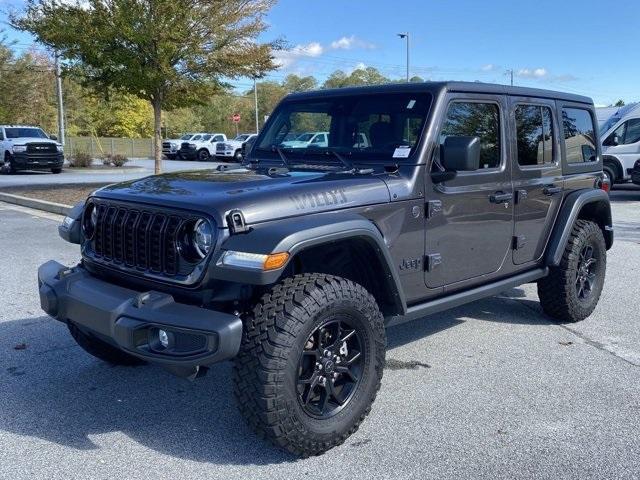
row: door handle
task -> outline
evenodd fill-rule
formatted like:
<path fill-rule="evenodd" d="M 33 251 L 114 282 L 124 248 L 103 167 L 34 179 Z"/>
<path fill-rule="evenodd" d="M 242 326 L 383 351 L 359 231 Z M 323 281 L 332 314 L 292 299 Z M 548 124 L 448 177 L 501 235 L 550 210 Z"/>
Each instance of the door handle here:
<path fill-rule="evenodd" d="M 489 202 L 497 204 L 506 203 L 510 202 L 513 198 L 513 194 L 511 193 L 497 192 L 489 196 Z"/>
<path fill-rule="evenodd" d="M 551 196 L 555 194 L 560 193 L 563 191 L 562 187 L 557 187 L 553 185 L 549 185 L 544 187 L 543 192 L 544 195 Z"/>

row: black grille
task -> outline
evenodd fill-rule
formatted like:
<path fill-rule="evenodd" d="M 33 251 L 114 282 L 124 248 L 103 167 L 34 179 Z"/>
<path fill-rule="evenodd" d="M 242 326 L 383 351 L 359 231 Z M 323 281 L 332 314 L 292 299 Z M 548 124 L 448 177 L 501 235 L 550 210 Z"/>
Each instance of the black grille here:
<path fill-rule="evenodd" d="M 36 153 L 40 154 L 47 153 L 57 153 L 57 148 L 55 144 L 51 143 L 26 143 L 27 150 L 26 148 L 27 153 Z"/>
<path fill-rule="evenodd" d="M 113 264 L 151 273 L 171 276 L 189 274 L 193 269 L 194 265 L 181 258 L 177 249 L 177 236 L 183 224 L 194 219 L 182 214 L 154 211 L 131 206 L 100 201 L 94 203 L 97 210 L 97 222 L 94 236 L 91 242 L 92 255 L 98 262 Z"/>
<path fill-rule="evenodd" d="M 224 152 L 225 150 L 225 146 L 227 146 L 223 143 L 218 142 L 216 146 L 216 152 Z"/>

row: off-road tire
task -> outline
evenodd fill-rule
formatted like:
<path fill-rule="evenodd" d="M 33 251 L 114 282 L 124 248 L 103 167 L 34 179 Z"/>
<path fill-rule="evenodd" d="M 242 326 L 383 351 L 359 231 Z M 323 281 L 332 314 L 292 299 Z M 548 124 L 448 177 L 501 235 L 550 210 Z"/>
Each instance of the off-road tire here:
<path fill-rule="evenodd" d="M 606 270 L 606 246 L 603 234 L 600 228 L 596 223 L 585 220 L 577 220 L 573 227 L 559 266 L 551 268 L 548 276 L 538 281 L 538 293 L 541 305 L 545 313 L 556 320 L 563 322 L 577 322 L 585 319 L 592 313 L 596 306 L 602 291 Z M 576 290 L 576 283 L 581 252 L 586 245 L 591 245 L 597 258 L 595 284 L 588 299 L 580 299 Z"/>
<path fill-rule="evenodd" d="M 128 354 L 97 338 L 80 330 L 75 324 L 68 322 L 68 329 L 75 340 L 82 349 L 91 355 L 97 358 L 113 365 L 132 366 L 141 365 L 145 363 L 143 360 Z"/>
<path fill-rule="evenodd" d="M 288 278 L 277 284 L 261 298 L 244 320 L 243 341 L 233 369 L 234 393 L 241 413 L 249 425 L 262 438 L 268 439 L 277 446 L 299 456 L 318 455 L 342 443 L 355 432 L 369 412 L 381 383 L 385 361 L 386 337 L 382 315 L 374 298 L 360 285 L 339 277 L 322 274 L 304 274 Z M 329 418 L 316 419 L 306 413 L 299 402 L 296 385 L 300 355 L 310 332 L 336 313 L 349 315 L 355 318 L 364 335 L 365 357 L 363 373 L 355 393 L 343 409 Z"/>

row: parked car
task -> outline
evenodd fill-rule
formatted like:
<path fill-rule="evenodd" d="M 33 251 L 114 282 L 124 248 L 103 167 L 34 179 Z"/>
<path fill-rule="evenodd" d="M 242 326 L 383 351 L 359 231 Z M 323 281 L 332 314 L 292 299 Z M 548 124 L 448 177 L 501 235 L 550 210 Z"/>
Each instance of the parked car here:
<path fill-rule="evenodd" d="M 631 172 L 631 179 L 634 184 L 639 185 L 640 185 L 640 157 L 634 164 L 634 166 Z"/>
<path fill-rule="evenodd" d="M 281 147 L 291 148 L 328 147 L 328 142 L 329 132 L 307 132 L 309 133 L 304 133 L 298 136 L 293 140 L 289 140 L 281 142 Z"/>
<path fill-rule="evenodd" d="M 206 161 L 215 156 L 217 143 L 227 141 L 227 135 L 220 133 L 203 134 L 200 138 L 195 138 L 181 144 L 181 146 L 178 152 L 179 157 L 185 160 L 191 160 Z"/>
<path fill-rule="evenodd" d="M 598 303 L 605 280 L 607 253 L 614 241 L 609 197 L 602 189 L 602 161 L 592 99 L 572 94 L 480 83 L 434 82 L 390 85 L 301 93 L 286 96 L 272 113 L 250 151 L 248 166 L 166 174 L 107 186 L 92 193 L 85 203 L 75 206 L 58 230 L 63 238 L 81 245 L 82 262 L 70 268 L 50 260 L 38 269 L 39 302 L 46 313 L 66 324 L 79 345 L 92 355 L 113 364 L 156 363 L 183 377 L 196 378 L 214 363 L 233 358 L 234 393 L 242 415 L 260 436 L 297 455 L 316 455 L 344 442 L 368 415 L 379 389 L 385 365 L 386 327 L 412 321 L 532 282 L 536 282 L 543 312 L 558 322 L 577 322 L 589 316 Z M 314 119 L 330 119 L 332 136 L 328 145 L 308 150 L 275 148 L 288 131 Z M 369 147 L 354 147 L 353 131 L 366 133 Z M 414 388 L 430 388 L 429 379 Z"/>
<path fill-rule="evenodd" d="M 202 133 L 187 133 L 182 136 L 178 139 L 165 139 L 162 144 L 162 152 L 165 157 L 172 160 L 178 158 L 178 153 L 182 143 L 186 141 L 196 141 L 200 140 L 203 136 L 208 134 L 200 132 Z"/>
<path fill-rule="evenodd" d="M 640 155 L 640 102 L 619 108 L 609 119 L 605 121 L 600 130 L 603 150 L 603 169 L 606 176 L 610 178 L 611 185 L 629 181 L 634 164 Z"/>
<path fill-rule="evenodd" d="M 5 173 L 14 173 L 20 170 L 49 170 L 56 175 L 62 171 L 64 160 L 63 145 L 57 141 L 56 135 L 47 135 L 40 127 L 21 125 L 0 125 L 0 151 L 2 162 L 0 170 Z"/>
<path fill-rule="evenodd" d="M 224 142 L 219 142 L 216 147 L 216 159 L 224 161 L 233 160 L 237 162 L 241 162 L 243 157 L 243 144 L 255 137 L 256 137 L 256 134 L 241 134 L 232 140 L 228 140 Z"/>

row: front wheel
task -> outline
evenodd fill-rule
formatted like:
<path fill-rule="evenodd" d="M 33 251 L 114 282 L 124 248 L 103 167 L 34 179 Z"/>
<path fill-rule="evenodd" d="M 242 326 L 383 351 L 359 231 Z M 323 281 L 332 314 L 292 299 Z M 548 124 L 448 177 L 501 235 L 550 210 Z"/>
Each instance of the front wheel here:
<path fill-rule="evenodd" d="M 560 321 L 569 322 L 575 322 L 583 320 L 593 312 L 599 300 L 604 282 L 606 270 L 606 246 L 603 234 L 599 226 L 593 222 L 585 220 L 577 220 L 573 228 L 559 266 L 551 268 L 548 276 L 538 281 L 538 293 L 542 307 L 546 314 Z"/>
<path fill-rule="evenodd" d="M 197 152 L 197 160 L 200 161 L 207 161 L 209 158 L 209 153 L 206 149 L 202 149 Z"/>
<path fill-rule="evenodd" d="M 235 151 L 233 158 L 235 162 L 241 163 L 243 159 L 242 153 L 243 152 L 239 149 Z"/>
<path fill-rule="evenodd" d="M 606 181 L 608 180 L 611 189 L 613 186 L 617 181 L 617 179 L 615 171 L 610 165 L 604 165 L 603 168 L 603 173 Z"/>
<path fill-rule="evenodd" d="M 51 169 L 51 172 L 54 174 L 60 174 L 62 172 L 62 168 L 60 167 L 55 167 Z"/>
<path fill-rule="evenodd" d="M 320 274 L 304 274 L 283 280 L 263 296 L 246 319 L 241 350 L 234 362 L 234 392 L 242 415 L 259 436 L 290 452 L 301 456 L 318 455 L 343 442 L 356 430 L 369 412 L 381 383 L 385 361 L 386 340 L 383 319 L 375 300 L 363 287 L 343 278 Z"/>

